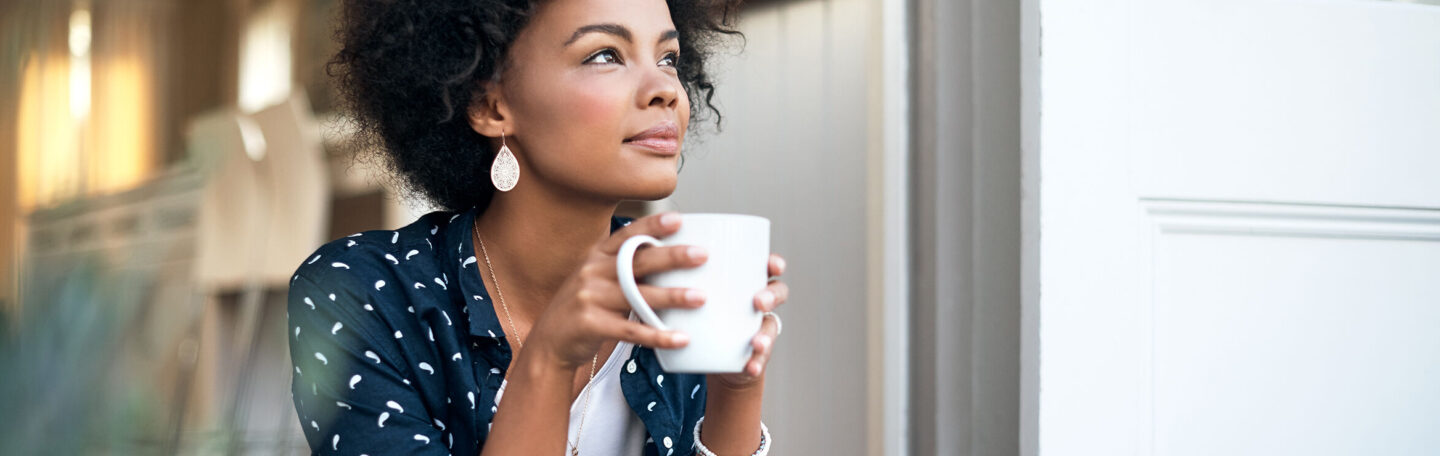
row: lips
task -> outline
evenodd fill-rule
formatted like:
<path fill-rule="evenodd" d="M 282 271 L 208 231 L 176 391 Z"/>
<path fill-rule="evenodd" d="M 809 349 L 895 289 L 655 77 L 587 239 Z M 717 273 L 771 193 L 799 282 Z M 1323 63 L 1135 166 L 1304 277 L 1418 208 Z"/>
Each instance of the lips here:
<path fill-rule="evenodd" d="M 676 155 L 679 149 L 678 128 L 674 122 L 663 122 L 626 139 L 623 143 L 644 148 L 661 155 Z"/>

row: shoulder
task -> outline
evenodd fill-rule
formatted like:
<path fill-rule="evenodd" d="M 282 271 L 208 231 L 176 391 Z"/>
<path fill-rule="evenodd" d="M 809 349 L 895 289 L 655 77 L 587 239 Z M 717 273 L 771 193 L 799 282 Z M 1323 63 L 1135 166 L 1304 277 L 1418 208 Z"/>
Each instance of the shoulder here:
<path fill-rule="evenodd" d="M 291 278 L 288 293 L 288 307 L 293 318 L 299 311 L 306 315 L 315 313 L 316 307 L 333 307 L 321 309 L 321 314 L 336 314 L 325 317 L 339 320 L 352 319 L 356 321 L 385 320 L 394 325 L 410 316 L 408 312 L 420 303 L 443 300 L 445 295 L 437 290 L 424 289 L 423 285 L 444 276 L 445 254 L 442 238 L 449 223 L 456 218 L 453 213 L 435 212 L 421 217 L 411 224 L 396 230 L 378 230 L 356 233 L 328 242 L 309 254 L 297 268 Z"/>
<path fill-rule="evenodd" d="M 388 335 L 402 329 L 412 330 L 416 320 L 408 311 L 421 300 L 442 298 L 407 289 L 405 285 L 419 281 L 419 277 L 439 276 L 443 255 L 437 235 L 441 235 L 452 214 L 437 212 L 426 215 L 401 229 L 367 231 L 350 235 L 328 242 L 309 254 L 294 271 L 288 291 L 288 318 L 298 334 L 301 327 L 314 326 L 309 331 L 331 332 L 345 328 L 385 355 L 394 344 L 374 342 L 392 339 Z"/>
<path fill-rule="evenodd" d="M 433 212 L 398 230 L 373 230 L 356 233 L 325 243 L 307 256 L 297 268 L 291 279 L 292 288 L 302 281 L 317 284 L 344 284 L 366 282 L 393 277 L 407 268 L 398 268 L 403 262 L 408 268 L 431 266 L 436 268 L 443 257 L 437 237 L 448 224 L 456 218 L 457 214 L 446 212 Z"/>

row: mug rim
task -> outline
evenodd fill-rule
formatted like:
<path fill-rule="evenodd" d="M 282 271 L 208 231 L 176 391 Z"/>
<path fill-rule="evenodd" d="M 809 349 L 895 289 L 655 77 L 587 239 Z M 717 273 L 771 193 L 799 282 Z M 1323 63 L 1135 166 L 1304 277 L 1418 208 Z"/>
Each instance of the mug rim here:
<path fill-rule="evenodd" d="M 688 218 L 718 218 L 741 219 L 748 219 L 756 221 L 763 221 L 768 223 L 770 221 L 768 218 L 756 215 L 733 213 L 688 213 L 680 212 L 682 220 Z"/>

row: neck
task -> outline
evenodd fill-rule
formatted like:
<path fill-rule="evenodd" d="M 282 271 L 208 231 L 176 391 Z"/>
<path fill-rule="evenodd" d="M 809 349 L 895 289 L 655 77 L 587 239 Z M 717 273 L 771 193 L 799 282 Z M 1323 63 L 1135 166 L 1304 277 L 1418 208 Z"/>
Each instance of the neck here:
<path fill-rule="evenodd" d="M 542 313 L 564 281 L 583 265 L 589 250 L 610 234 L 610 218 L 619 203 L 570 197 L 543 191 L 541 185 L 519 186 L 510 192 L 496 194 L 484 212 L 476 220 L 476 226 L 509 306 L 517 318 L 532 321 Z"/>

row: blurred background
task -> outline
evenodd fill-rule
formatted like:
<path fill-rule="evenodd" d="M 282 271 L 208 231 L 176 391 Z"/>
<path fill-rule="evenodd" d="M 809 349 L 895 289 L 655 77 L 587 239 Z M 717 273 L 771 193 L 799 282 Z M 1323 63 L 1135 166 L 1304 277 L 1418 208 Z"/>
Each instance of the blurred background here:
<path fill-rule="evenodd" d="M 1440 328 L 1440 2 L 1368 0 L 1092 0 L 1087 2 L 951 0 L 755 0 L 744 3 L 739 26 L 747 37 L 715 61 L 723 129 L 689 136 L 679 189 L 664 201 L 626 203 L 622 216 L 664 211 L 752 213 L 773 220 L 772 247 L 789 261 L 787 330 L 769 370 L 765 413 L 779 454 L 903 455 L 1432 454 L 1440 447 Z M 395 195 L 369 165 L 357 162 L 324 65 L 334 51 L 332 23 L 339 0 L 0 0 L 0 388 L 0 454 L 291 454 L 308 452 L 288 394 L 291 373 L 284 334 L 287 276 L 316 245 L 355 231 L 401 227 L 430 209 Z"/>
<path fill-rule="evenodd" d="M 336 13 L 334 1 L 46 1 L 4 1 L 0 14 L 3 171 L 0 199 L 3 210 L 4 305 L 3 418 L 0 454 L 135 454 L 292 453 L 305 448 L 288 396 L 288 355 L 284 340 L 286 276 L 298 263 L 295 254 L 350 231 L 399 226 L 405 207 L 345 160 L 344 133 L 331 130 L 334 100 L 322 67 L 333 47 L 329 19 Z M 280 222 L 298 216 L 297 225 Z"/>
<path fill-rule="evenodd" d="M 2 261 L 0 349 L 0 454 L 287 454 L 307 450 L 290 399 L 284 304 L 290 272 L 319 244 L 354 232 L 403 226 L 431 209 L 396 196 L 368 164 L 353 162 L 346 124 L 323 66 L 337 48 L 332 36 L 337 0 L 6 0 L 0 10 L 0 100 L 0 142 L 4 151 L 0 188 L 0 257 Z M 820 305 L 797 306 L 788 315 L 794 337 L 773 371 L 770 426 L 791 435 L 782 445 L 828 453 L 850 453 L 867 445 L 870 376 L 837 375 L 818 390 L 805 372 L 822 366 L 867 364 L 868 261 L 867 161 L 876 149 L 878 97 L 866 96 L 885 76 L 863 59 L 852 59 L 855 49 L 878 56 L 880 1 L 809 1 L 748 2 L 742 22 L 749 44 L 735 42 L 716 64 L 723 82 L 718 101 L 729 120 L 722 131 L 691 135 L 682 187 L 667 201 L 626 203 L 621 215 L 637 216 L 660 210 L 747 212 L 776 219 L 775 249 L 791 258 L 792 286 Z M 803 127 L 780 129 L 776 117 L 810 119 Z M 764 75 L 776 71 L 790 74 L 780 85 Z"/>

